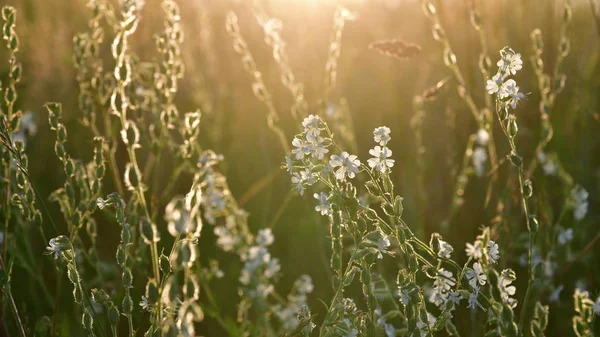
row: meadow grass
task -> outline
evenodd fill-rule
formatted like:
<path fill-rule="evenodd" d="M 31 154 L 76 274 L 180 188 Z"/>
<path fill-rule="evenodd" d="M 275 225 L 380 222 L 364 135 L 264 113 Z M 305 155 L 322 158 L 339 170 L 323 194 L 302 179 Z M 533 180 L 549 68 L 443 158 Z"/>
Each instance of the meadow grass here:
<path fill-rule="evenodd" d="M 85 7 L 64 5 L 48 8 L 49 12 L 70 8 L 81 16 L 57 25 L 76 29 L 66 62 L 51 65 L 72 75 L 66 94 L 36 82 L 60 85 L 62 79 L 36 69 L 35 50 L 44 44 L 44 31 L 35 28 L 53 20 L 35 11 L 47 5 L 23 0 L 2 8 L 5 66 L 0 87 L 1 220 L 0 288 L 1 335 L 36 336 L 388 336 L 594 336 L 600 309 L 598 259 L 600 235 L 598 204 L 599 63 L 599 14 L 595 1 L 550 1 L 542 5 L 510 0 L 493 5 L 478 1 L 411 1 L 235 2 L 156 0 L 89 1 Z M 392 13 L 419 14 L 403 22 L 395 22 Z M 38 107 L 39 93 L 58 93 Z M 314 66 L 315 53 L 321 53 L 321 66 Z M 20 26 L 29 27 L 23 44 Z M 385 25 L 401 27 L 404 37 Z"/>

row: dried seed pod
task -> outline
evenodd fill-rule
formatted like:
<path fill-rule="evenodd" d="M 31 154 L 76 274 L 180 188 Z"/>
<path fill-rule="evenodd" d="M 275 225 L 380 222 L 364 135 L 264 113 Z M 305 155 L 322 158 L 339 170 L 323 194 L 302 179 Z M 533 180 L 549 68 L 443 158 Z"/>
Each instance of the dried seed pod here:
<path fill-rule="evenodd" d="M 442 89 L 443 89 L 450 78 L 451 77 L 446 77 L 438 82 L 432 87 L 431 87 L 424 91 L 421 97 L 423 101 L 432 101 L 436 99 L 439 95 Z"/>
<path fill-rule="evenodd" d="M 384 40 L 376 41 L 370 44 L 369 48 L 377 51 L 384 55 L 394 57 L 398 59 L 405 60 L 413 57 L 417 55 L 421 52 L 421 47 L 414 43 L 408 42 L 398 39 L 392 39 L 390 40 Z"/>

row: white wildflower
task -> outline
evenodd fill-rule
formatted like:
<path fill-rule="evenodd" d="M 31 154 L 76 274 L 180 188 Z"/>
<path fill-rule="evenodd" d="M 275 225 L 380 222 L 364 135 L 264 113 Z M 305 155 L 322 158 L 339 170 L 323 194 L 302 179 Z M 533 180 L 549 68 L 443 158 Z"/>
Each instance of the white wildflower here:
<path fill-rule="evenodd" d="M 300 160 L 304 159 L 305 156 L 309 155 L 312 150 L 313 146 L 313 145 L 308 142 L 305 141 L 300 138 L 294 138 L 292 142 L 292 145 L 296 147 L 296 148 L 292 150 L 292 154 L 294 154 L 296 159 L 296 160 Z"/>
<path fill-rule="evenodd" d="M 270 245 L 274 242 L 274 237 L 270 228 L 259 229 L 256 241 L 258 245 L 262 247 L 266 247 Z"/>
<path fill-rule="evenodd" d="M 148 309 L 150 306 L 146 297 L 147 296 L 142 295 L 141 300 L 139 303 L 140 307 L 144 310 L 148 310 Z"/>
<path fill-rule="evenodd" d="M 592 309 L 595 314 L 599 316 L 600 316 L 600 297 L 598 297 L 595 302 L 592 306 Z"/>
<path fill-rule="evenodd" d="M 499 258 L 499 246 L 493 241 L 489 241 L 488 258 L 490 262 L 490 263 L 494 264 Z"/>
<path fill-rule="evenodd" d="M 497 73 L 497 74 L 493 76 L 491 80 L 487 80 L 486 89 L 486 90 L 490 95 L 494 94 L 498 92 L 501 85 L 503 84 L 504 78 L 501 73 Z"/>
<path fill-rule="evenodd" d="M 293 162 L 290 155 L 289 154 L 285 156 L 285 167 L 287 171 L 287 172 L 291 173 L 294 166 Z"/>
<path fill-rule="evenodd" d="M 331 215 L 332 213 L 331 205 L 329 201 L 328 200 L 328 196 L 325 192 L 321 192 L 318 194 L 316 193 L 312 196 L 319 201 L 319 204 L 314 209 L 322 215 Z"/>
<path fill-rule="evenodd" d="M 517 103 L 525 98 L 525 96 L 523 93 L 519 92 L 519 88 L 516 83 L 513 79 L 509 79 L 503 84 L 499 90 L 498 94 L 500 99 L 509 98 L 508 102 L 514 110 L 516 107 Z"/>
<path fill-rule="evenodd" d="M 231 231 L 225 226 L 216 226 L 214 229 L 214 233 L 217 237 L 217 244 L 223 251 L 227 252 L 232 250 L 239 240 L 237 236 L 233 235 Z"/>
<path fill-rule="evenodd" d="M 318 136 L 313 139 L 309 139 L 312 145 L 312 157 L 321 160 L 323 159 L 325 154 L 329 152 L 329 151 L 325 145 L 325 139 L 319 136 Z"/>
<path fill-rule="evenodd" d="M 557 286 L 551 293 L 549 297 L 549 301 L 555 303 L 561 302 L 560 301 L 560 295 L 563 289 L 564 289 L 564 285 L 560 284 L 562 285 Z"/>
<path fill-rule="evenodd" d="M 538 161 L 542 164 L 542 168 L 545 174 L 550 176 L 554 176 L 556 175 L 558 171 L 558 167 L 555 161 L 552 157 L 548 157 L 544 152 L 538 152 L 537 155 Z"/>
<path fill-rule="evenodd" d="M 50 255 L 54 255 L 54 258 L 57 259 L 60 257 L 61 251 L 62 250 L 61 245 L 57 242 L 56 238 L 54 238 L 49 241 L 49 245 L 46 247 L 46 251 L 45 254 Z"/>
<path fill-rule="evenodd" d="M 589 195 L 587 191 L 582 187 L 580 185 L 576 185 L 572 192 L 572 196 L 574 208 L 574 218 L 579 221 L 583 219 L 586 215 L 588 210 L 588 202 L 587 200 Z"/>
<path fill-rule="evenodd" d="M 391 131 L 390 128 L 389 128 L 385 126 L 381 126 L 381 127 L 376 128 L 373 133 L 374 135 L 374 141 L 378 143 L 382 146 L 386 146 L 387 144 L 391 139 L 390 135 Z"/>
<path fill-rule="evenodd" d="M 467 278 L 470 285 L 474 288 L 478 288 L 478 284 L 482 286 L 486 284 L 487 276 L 484 274 L 480 264 L 476 261 L 473 265 L 473 269 L 468 269 L 466 273 L 466 278 Z"/>
<path fill-rule="evenodd" d="M 376 241 L 378 253 L 377 255 L 378 259 L 382 259 L 383 257 L 382 252 L 386 252 L 391 243 L 389 239 L 385 234 L 381 233 L 379 234 L 381 234 L 377 242 Z"/>
<path fill-rule="evenodd" d="M 345 180 L 346 175 L 350 178 L 354 178 L 359 169 L 360 161 L 358 160 L 356 155 L 351 155 L 344 151 L 339 155 L 331 155 L 330 165 L 335 171 L 335 175 L 338 180 L 343 181 Z"/>
<path fill-rule="evenodd" d="M 381 148 L 380 146 L 376 146 L 372 149 L 368 153 L 375 157 L 368 159 L 368 166 L 384 174 L 389 168 L 393 167 L 395 161 L 388 158 L 392 156 L 392 152 L 389 148 L 385 147 Z"/>
<path fill-rule="evenodd" d="M 448 291 L 453 287 L 456 285 L 456 280 L 453 276 L 453 273 L 443 268 L 439 269 L 438 273 L 434 282 L 434 288 L 438 288 L 444 291 Z"/>
<path fill-rule="evenodd" d="M 475 171 L 477 175 L 477 176 L 481 177 L 485 172 L 485 167 L 484 165 L 487 160 L 487 154 L 486 150 L 482 147 L 477 147 L 473 152 L 472 156 L 472 160 Z"/>
<path fill-rule="evenodd" d="M 35 122 L 34 114 L 32 112 L 28 111 L 21 116 L 21 117 L 19 129 L 19 132 L 24 132 L 29 136 L 34 136 L 37 132 L 37 125 Z"/>
<path fill-rule="evenodd" d="M 451 253 L 453 252 L 453 248 L 448 242 L 441 240 L 439 242 L 439 247 L 437 255 L 442 258 L 450 259 Z"/>
<path fill-rule="evenodd" d="M 276 275 L 280 270 L 281 268 L 278 258 L 273 258 L 268 262 L 263 274 L 267 279 L 269 279 Z"/>
<path fill-rule="evenodd" d="M 515 75 L 517 71 L 522 69 L 523 62 L 519 53 L 515 53 L 509 48 L 504 48 L 500 53 L 502 57 L 497 63 L 497 66 L 501 69 L 499 70 L 507 75 L 511 74 Z"/>
<path fill-rule="evenodd" d="M 472 293 L 470 293 L 468 301 L 469 303 L 467 308 L 472 309 L 476 309 L 476 307 L 480 307 L 482 310 L 486 311 L 486 310 L 477 300 L 479 292 L 479 288 L 477 286 Z"/>
<path fill-rule="evenodd" d="M 514 295 L 516 291 L 515 286 L 509 285 L 516 279 L 515 275 L 513 271 L 509 269 L 504 269 L 501 273 L 499 280 L 499 287 L 501 295 L 502 300 L 513 308 L 517 306 L 517 300 L 510 297 Z"/>
<path fill-rule="evenodd" d="M 300 195 L 303 195 L 305 190 L 305 188 L 303 184 L 303 180 L 300 174 L 301 173 L 295 172 L 292 174 L 291 183 L 295 185 L 294 187 L 299 191 Z"/>
<path fill-rule="evenodd" d="M 302 181 L 306 183 L 308 186 L 312 185 L 317 182 L 316 177 L 316 175 L 312 172 L 313 168 L 313 164 L 309 164 L 306 168 L 305 170 L 301 170 L 300 173 Z"/>
<path fill-rule="evenodd" d="M 483 128 L 479 128 L 476 134 L 476 141 L 479 145 L 484 146 L 485 146 L 488 144 L 490 137 L 489 133 L 484 129 Z"/>
<path fill-rule="evenodd" d="M 454 305 L 458 305 L 462 298 L 459 292 L 455 291 L 450 291 L 449 294 L 448 298 Z"/>
<path fill-rule="evenodd" d="M 311 114 L 303 120 L 302 125 L 304 127 L 304 131 L 309 135 L 312 137 L 316 137 L 320 134 L 319 123 L 320 119 L 318 116 L 314 115 Z"/>
<path fill-rule="evenodd" d="M 465 250 L 468 257 L 470 257 L 476 260 L 478 260 L 482 257 L 483 253 L 482 245 L 481 241 L 477 240 L 476 240 L 474 244 L 466 243 L 467 248 Z"/>
<path fill-rule="evenodd" d="M 294 288 L 301 294 L 308 294 L 312 292 L 314 288 L 311 277 L 308 275 L 301 275 L 294 283 Z"/>
<path fill-rule="evenodd" d="M 557 238 L 558 242 L 560 245 L 564 245 L 573 240 L 573 229 L 571 228 L 567 228 L 567 229 L 560 231 Z"/>

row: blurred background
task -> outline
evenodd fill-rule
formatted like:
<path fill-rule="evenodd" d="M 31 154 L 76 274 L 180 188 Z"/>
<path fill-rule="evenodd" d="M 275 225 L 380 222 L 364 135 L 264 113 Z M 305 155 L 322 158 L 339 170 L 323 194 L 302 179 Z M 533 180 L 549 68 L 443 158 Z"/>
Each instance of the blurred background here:
<path fill-rule="evenodd" d="M 322 113 L 322 106 L 339 106 L 341 99 L 346 101 L 354 128 L 359 158 L 366 161 L 374 127 L 385 125 L 392 129 L 392 148 L 396 162 L 393 171 L 394 183 L 404 201 L 406 223 L 423 223 L 426 238 L 446 222 L 450 242 L 464 264 L 464 242 L 473 241 L 481 225 L 489 225 L 495 211 L 481 207 L 487 185 L 474 178 L 467 187 L 463 208 L 448 222 L 457 176 L 469 135 L 477 131 L 477 124 L 464 102 L 459 98 L 451 71 L 443 64 L 443 50 L 431 35 L 431 23 L 424 15 L 419 0 L 264 0 L 259 2 L 268 14 L 283 21 L 282 36 L 296 80 L 304 85 L 310 113 Z M 272 95 L 290 143 L 297 128 L 289 112 L 294 99 L 281 82 L 279 69 L 252 11 L 252 1 L 216 0 L 183 0 L 179 3 L 185 39 L 181 49 L 186 71 L 175 100 L 180 112 L 202 110 L 201 145 L 225 156 L 225 163 L 221 167 L 235 196 L 249 213 L 252 230 L 272 226 L 276 239 L 271 254 L 281 260 L 283 277 L 278 286 L 286 292 L 297 275 L 310 274 L 316 286 L 309 303 L 317 315 L 324 309 L 318 299 L 329 299 L 333 295 L 329 285 L 329 245 L 327 220 L 315 213 L 312 191 L 302 196 L 290 192 L 289 174 L 280 168 L 285 154 L 273 132 L 266 127 L 266 107 L 252 94 L 252 79 L 244 70 L 225 28 L 225 15 L 232 9 L 239 17 L 240 30 Z M 24 68 L 17 108 L 32 112 L 38 130 L 27 139 L 30 172 L 42 195 L 46 196 L 64 183 L 62 168 L 54 153 L 54 134 L 48 127 L 44 102 L 63 102 L 71 156 L 88 161 L 92 158 L 91 136 L 78 120 L 76 71 L 73 66 L 73 35 L 86 30 L 90 13 L 85 0 L 0 0 L 0 5 L 12 5 L 18 9 L 17 30 L 21 44 L 18 58 Z M 534 52 L 529 34 L 537 27 L 543 32 L 545 71 L 550 72 L 557 55 L 564 0 L 440 0 L 434 2 L 470 91 L 477 104 L 484 107 L 485 84 L 477 65 L 482 46 L 469 18 L 469 8 L 477 1 L 491 58 L 495 65 L 500 48 L 509 46 L 523 55 L 524 67 L 515 77 L 522 91 L 531 94 L 516 112 L 519 123 L 518 148 L 527 162 L 533 157 L 540 124 L 538 107 L 540 96 L 530 59 Z M 592 235 L 600 230 L 600 213 L 597 206 L 600 187 L 600 28 L 593 0 L 572 0 L 573 19 L 568 31 L 572 49 L 559 70 L 566 75 L 566 85 L 550 113 L 555 135 L 547 150 L 557 153 L 566 171 L 591 194 L 588 217 L 579 225 Z M 579 261 L 581 265 L 558 277 L 565 287 L 562 304 L 551 306 L 551 318 L 548 335 L 571 336 L 572 294 L 576 282 L 582 282 L 595 296 L 599 291 L 600 264 L 598 244 Z M 130 43 L 140 59 L 150 61 L 158 58 L 154 37 L 162 29 L 163 15 L 159 0 L 145 0 L 141 22 Z M 335 8 L 341 4 L 354 13 L 357 19 L 345 23 L 335 89 L 324 102 L 325 72 Z M 237 270 L 240 262 L 215 249 L 212 230 L 205 230 L 200 247 L 201 257 L 219 259 L 227 277 L 215 290 L 233 314 L 237 275 L 228 275 L 227 270 Z M 417 166 L 417 150 L 410 122 L 414 115 L 413 98 L 450 75 L 450 79 L 434 101 L 424 103 L 423 135 L 424 167 Z M 398 38 L 421 46 L 419 55 L 406 60 L 383 56 L 368 47 L 373 41 Z M 118 224 L 99 222 L 100 258 L 113 262 L 118 239 Z M 18 305 L 31 306 L 26 280 L 19 281 L 20 271 L 15 270 L 13 290 Z M 219 329 L 208 318 L 198 330 L 207 335 L 219 335 Z M 7 53 L 0 48 L 0 80 L 7 77 Z M 191 177 L 182 177 L 176 190 L 182 194 L 189 190 Z M 418 175 L 423 177 L 426 202 L 419 204 Z M 508 153 L 505 138 L 497 137 L 499 157 Z M 106 68 L 112 67 L 109 45 L 105 43 Z M 121 166 L 128 160 L 123 148 L 116 155 Z M 591 237 L 578 237 L 573 246 L 585 246 Z M 514 240 L 505 237 L 503 243 L 509 251 Z M 44 311 L 31 309 L 29 320 Z M 517 276 L 525 279 L 526 271 L 517 268 Z M 41 258 L 45 242 L 36 245 Z M 64 306 L 72 305 L 66 292 Z M 51 203 L 51 212 L 58 212 L 58 206 Z M 509 171 L 505 166 L 501 174 L 505 179 Z M 521 299 L 525 285 L 517 287 Z M 105 193 L 113 192 L 106 182 Z M 49 267 L 49 278 L 55 277 Z"/>

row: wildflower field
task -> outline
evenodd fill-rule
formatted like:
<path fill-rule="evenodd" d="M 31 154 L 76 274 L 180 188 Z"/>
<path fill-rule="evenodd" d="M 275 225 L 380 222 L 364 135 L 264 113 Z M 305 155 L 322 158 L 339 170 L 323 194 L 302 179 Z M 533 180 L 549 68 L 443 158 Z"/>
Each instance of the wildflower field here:
<path fill-rule="evenodd" d="M 600 29 L 600 0 L 1 0 L 0 77 L 0 336 L 139 336 L 325 337 L 461 336 L 484 337 L 600 336 Z"/>

